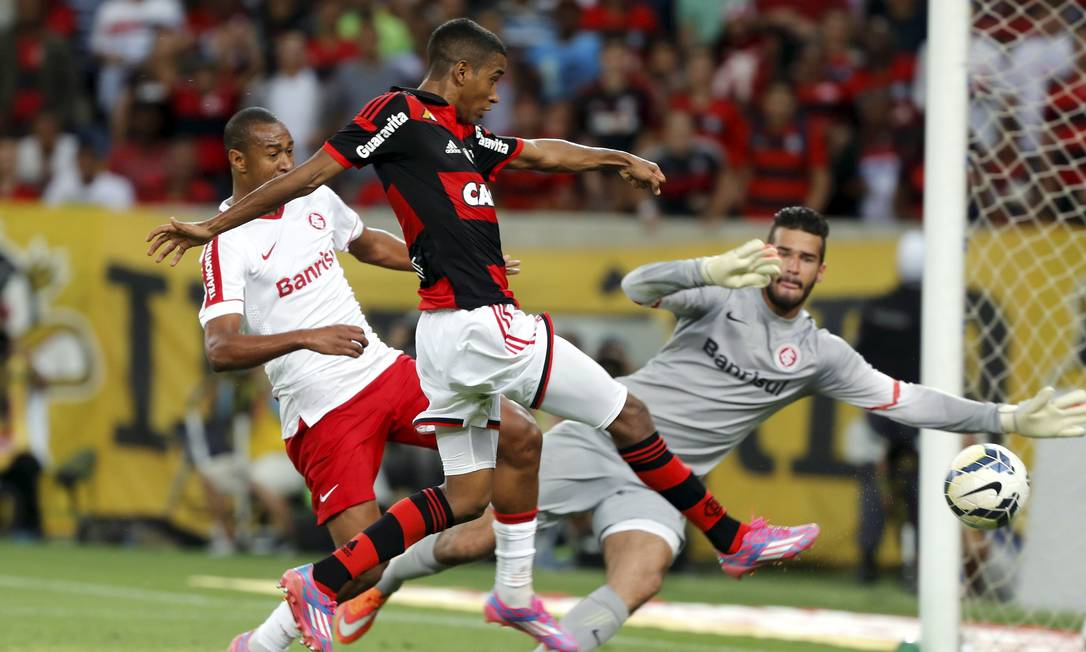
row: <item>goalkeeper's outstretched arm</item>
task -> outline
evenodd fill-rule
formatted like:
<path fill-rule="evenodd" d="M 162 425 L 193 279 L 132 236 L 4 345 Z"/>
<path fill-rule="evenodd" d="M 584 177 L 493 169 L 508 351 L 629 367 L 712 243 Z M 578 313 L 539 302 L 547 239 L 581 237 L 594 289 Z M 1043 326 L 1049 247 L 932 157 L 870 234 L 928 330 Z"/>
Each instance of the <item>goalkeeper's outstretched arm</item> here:
<path fill-rule="evenodd" d="M 1086 390 L 1076 390 L 1058 397 L 1052 388 L 1046 388 L 1029 400 L 1017 405 L 1001 404 L 975 401 L 959 397 L 922 385 L 898 381 L 873 368 L 865 359 L 840 338 L 821 330 L 820 355 L 821 368 L 816 390 L 820 393 L 882 415 L 905 425 L 965 433 L 977 432 L 1014 433 L 1037 438 L 1086 436 Z"/>

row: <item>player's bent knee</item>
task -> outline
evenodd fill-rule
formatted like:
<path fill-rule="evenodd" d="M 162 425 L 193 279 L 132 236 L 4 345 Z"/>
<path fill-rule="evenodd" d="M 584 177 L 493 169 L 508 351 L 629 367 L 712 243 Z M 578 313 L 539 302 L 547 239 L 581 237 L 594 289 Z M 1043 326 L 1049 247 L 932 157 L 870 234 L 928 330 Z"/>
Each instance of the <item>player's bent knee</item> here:
<path fill-rule="evenodd" d="M 632 446 L 651 434 L 654 428 L 650 414 L 646 405 L 634 395 L 628 394 L 624 405 L 618 416 L 607 428 L 618 447 Z"/>
<path fill-rule="evenodd" d="M 538 465 L 542 447 L 542 431 L 533 420 L 518 420 L 508 426 L 503 422 L 497 449 L 498 459 L 503 463 L 519 468 Z"/>

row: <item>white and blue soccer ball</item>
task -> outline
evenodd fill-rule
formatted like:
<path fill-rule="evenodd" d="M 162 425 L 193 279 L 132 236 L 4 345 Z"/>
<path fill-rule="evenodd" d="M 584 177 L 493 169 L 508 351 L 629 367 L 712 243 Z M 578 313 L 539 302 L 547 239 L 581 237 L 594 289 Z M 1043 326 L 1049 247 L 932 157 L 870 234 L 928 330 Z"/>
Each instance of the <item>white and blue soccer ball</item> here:
<path fill-rule="evenodd" d="M 1023 462 L 1012 452 L 1005 447 L 994 444 L 977 444 L 965 448 L 954 458 L 945 480 L 944 491 L 947 504 L 957 517 L 967 526 L 978 529 L 990 530 L 1007 525 L 1028 500 L 1030 489 L 1028 472 Z"/>

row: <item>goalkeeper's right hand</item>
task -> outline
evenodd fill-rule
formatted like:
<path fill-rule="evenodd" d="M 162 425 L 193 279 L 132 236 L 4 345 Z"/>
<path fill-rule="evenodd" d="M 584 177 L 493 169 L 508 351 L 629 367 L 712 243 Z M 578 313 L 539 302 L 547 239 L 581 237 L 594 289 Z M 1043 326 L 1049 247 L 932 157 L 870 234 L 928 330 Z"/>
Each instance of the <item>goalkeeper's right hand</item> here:
<path fill-rule="evenodd" d="M 781 260 L 775 248 L 755 238 L 736 248 L 718 255 L 698 259 L 700 273 L 705 283 L 733 289 L 749 287 L 766 287 L 774 277 L 780 274 Z"/>
<path fill-rule="evenodd" d="M 1006 433 L 1016 433 L 1028 437 L 1039 438 L 1078 437 L 1086 435 L 1086 390 L 1076 390 L 1054 399 L 1055 390 L 1051 387 L 1044 387 L 1036 396 L 1017 405 L 1001 405 L 999 411 L 1002 429 Z"/>

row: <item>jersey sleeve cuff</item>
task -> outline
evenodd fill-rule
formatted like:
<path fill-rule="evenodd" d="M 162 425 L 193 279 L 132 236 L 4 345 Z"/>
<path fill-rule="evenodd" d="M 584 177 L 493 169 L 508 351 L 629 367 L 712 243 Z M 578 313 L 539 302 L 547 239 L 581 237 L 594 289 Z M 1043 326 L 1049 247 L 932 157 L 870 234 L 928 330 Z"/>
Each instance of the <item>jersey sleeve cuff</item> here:
<path fill-rule="evenodd" d="M 520 138 L 515 138 L 516 143 L 512 153 L 507 158 L 500 162 L 493 168 L 488 177 L 488 181 L 494 181 L 498 173 L 510 162 L 520 155 L 524 146 L 524 141 Z"/>
<path fill-rule="evenodd" d="M 338 163 L 344 168 L 354 167 L 331 143 L 326 141 L 321 148 L 326 152 Z"/>
<path fill-rule="evenodd" d="M 244 302 L 240 299 L 225 299 L 209 306 L 200 311 L 199 320 L 202 327 L 206 327 L 208 322 L 219 317 L 231 314 L 244 314 Z"/>

